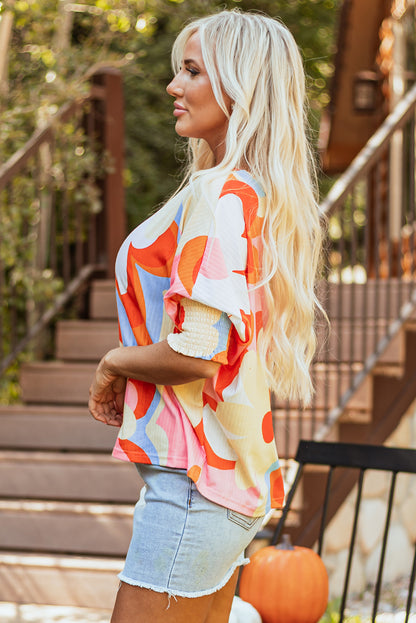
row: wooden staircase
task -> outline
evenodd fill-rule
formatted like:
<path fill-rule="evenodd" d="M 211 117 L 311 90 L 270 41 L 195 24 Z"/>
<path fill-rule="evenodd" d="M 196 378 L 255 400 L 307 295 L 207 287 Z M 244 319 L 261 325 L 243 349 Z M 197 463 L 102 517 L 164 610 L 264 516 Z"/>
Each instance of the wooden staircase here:
<path fill-rule="evenodd" d="M 90 291 L 89 318 L 82 320 L 60 320 L 56 327 L 56 360 L 28 363 L 21 368 L 22 406 L 0 407 L 0 601 L 75 605 L 102 608 L 112 606 L 117 585 L 116 573 L 120 570 L 130 537 L 133 508 L 138 497 L 141 484 L 134 466 L 112 459 L 111 450 L 117 431 L 94 421 L 86 408 L 89 385 L 97 362 L 104 353 L 118 343 L 114 289 L 113 281 L 93 281 Z M 392 431 L 416 394 L 416 320 L 410 319 L 390 344 L 374 370 L 352 398 L 340 420 L 329 432 L 327 439 L 343 441 L 359 440 L 366 443 L 382 443 Z M 312 545 L 316 539 L 318 527 L 318 512 L 323 502 L 314 496 L 326 476 L 317 467 L 305 469 L 303 491 L 297 498 L 289 527 L 294 542 Z M 323 382 L 333 383 L 332 372 L 338 369 L 348 376 L 348 363 L 339 360 L 339 349 L 329 348 L 330 357 L 317 363 L 321 374 L 315 412 L 307 414 L 303 413 L 304 432 L 299 436 L 299 412 L 295 409 L 289 410 L 289 420 L 292 426 L 289 457 L 294 457 L 299 437 L 312 438 L 311 420 L 324 422 Z M 274 412 L 278 449 L 288 421 L 288 410 L 276 408 Z M 339 504 L 354 484 L 354 478 L 336 483 Z M 374 326 L 356 332 L 355 339 L 358 343 L 374 331 Z M 339 342 L 335 330 L 330 337 L 334 345 Z"/>
<path fill-rule="evenodd" d="M 381 359 L 371 375 L 367 377 L 360 392 L 360 409 L 356 409 L 356 402 L 354 397 L 336 423 L 321 440 L 375 445 L 384 443 L 396 428 L 401 418 L 416 398 L 416 321 L 414 313 L 413 318 L 406 322 Z M 313 547 L 318 539 L 324 499 L 316 492 L 324 492 L 327 482 L 328 472 L 326 468 L 305 465 L 301 485 L 297 490 L 293 511 L 285 525 L 285 532 L 290 534 L 293 543 L 309 547 Z M 331 502 L 327 512 L 327 521 L 331 520 L 358 480 L 358 471 L 339 469 L 331 482 Z M 270 523 L 271 530 L 275 526 L 280 514 L 276 515 Z M 305 435 L 305 440 L 312 437 Z"/>
<path fill-rule="evenodd" d="M 396 301 L 398 295 L 395 280 L 379 284 L 376 297 L 371 284 L 355 285 L 355 298 L 354 315 L 363 319 L 362 309 L 364 298 L 362 294 L 366 288 L 367 294 L 365 305 L 377 320 L 370 319 L 361 325 L 347 315 L 351 307 L 348 300 L 351 295 L 351 286 L 342 285 L 344 304 L 331 318 L 332 326 L 325 353 L 318 354 L 315 366 L 315 381 L 317 389 L 313 407 L 300 410 L 297 405 L 285 405 L 276 403 L 273 412 L 277 443 L 280 454 L 290 459 L 294 458 L 300 438 L 350 443 L 383 444 L 393 432 L 411 404 L 416 398 L 416 311 L 412 312 L 383 352 L 378 358 L 375 366 L 351 396 L 342 412 L 332 425 L 327 425 L 327 413 L 337 405 L 337 395 L 345 390 L 353 373 L 361 370 L 363 365 L 361 360 L 351 363 L 351 353 L 361 353 L 364 341 L 374 342 L 381 327 L 387 325 L 387 319 L 383 317 L 387 292 L 393 293 Z M 312 547 L 318 539 L 323 499 L 316 494 L 325 490 L 328 471 L 324 468 L 306 465 L 289 517 L 285 524 L 285 532 L 290 534 L 292 542 L 304 546 Z M 328 511 L 327 520 L 332 518 L 357 481 L 358 474 L 351 471 L 347 474 L 337 474 L 332 483 L 331 506 Z M 282 513 L 276 511 L 260 536 L 269 539 Z M 337 284 L 331 286 L 330 296 L 335 302 L 340 294 Z M 383 305 L 376 311 L 374 306 L 381 301 Z M 290 472 L 287 478 L 291 482 Z"/>
<path fill-rule="evenodd" d="M 118 344 L 114 289 L 113 281 L 95 281 L 91 287 L 89 320 L 58 321 L 56 332 L 56 361 L 36 362 L 22 366 L 21 379 L 24 405 L 0 407 L 0 601 L 14 601 L 25 603 L 65 604 L 100 608 L 111 607 L 118 582 L 115 574 L 120 570 L 130 537 L 133 506 L 138 498 L 141 482 L 133 465 L 112 459 L 110 452 L 118 430 L 100 424 L 91 417 L 86 407 L 89 386 L 96 363 L 108 349 Z"/>
<path fill-rule="evenodd" d="M 373 444 L 384 444 L 416 397 L 416 255 L 415 160 L 416 86 L 414 84 L 338 180 L 320 205 L 328 220 L 327 254 L 324 275 L 318 294 L 331 322 L 332 332 L 326 337 L 322 328 L 317 357 L 312 367 L 316 388 L 315 402 L 311 408 L 303 410 L 297 405 L 274 404 L 274 410 L 279 449 L 283 445 L 283 453 L 292 457 L 299 439 L 308 439 Z M 302 487 L 296 497 L 290 524 L 293 542 L 310 546 L 317 540 L 319 529 L 318 516 L 324 500 L 317 497 L 317 492 L 325 490 L 326 473 L 316 466 L 305 468 Z M 326 517 L 329 522 L 356 482 L 356 476 L 337 475 L 330 486 L 336 491 Z"/>
<path fill-rule="evenodd" d="M 97 361 L 107 350 L 118 343 L 113 282 L 104 280 L 91 283 L 88 320 L 63 320 L 57 322 L 55 360 L 25 364 L 21 370 L 22 405 L 0 409 L 0 600 L 110 608 L 117 588 L 116 572 L 120 569 L 130 538 L 132 513 L 141 485 L 134 466 L 111 459 L 111 449 L 118 431 L 95 422 L 87 411 L 88 390 Z M 331 440 L 383 444 L 416 396 L 416 235 L 414 159 L 415 155 L 416 84 L 335 184 L 321 206 L 328 219 L 327 260 L 323 276 L 323 302 L 333 328 L 328 338 L 323 328 L 312 370 L 317 393 L 312 408 L 301 410 L 297 404 L 273 404 L 273 409 L 279 455 L 290 462 L 300 439 Z M 63 262 L 62 279 L 66 290 L 33 326 L 13 309 L 2 306 L 5 321 L 0 327 L 11 347 L 0 358 L 2 371 L 7 370 L 33 339 L 86 284 L 89 277 L 106 268 L 108 278 L 119 241 L 108 218 L 102 218 L 107 223 L 105 251 L 101 248 L 103 225 L 99 219 L 70 246 L 68 236 L 51 229 L 50 240 L 63 241 L 59 256 Z M 315 497 L 324 477 L 319 468 L 305 469 L 303 490 L 294 503 L 290 529 L 294 543 L 312 545 L 318 536 L 317 511 L 323 501 Z M 9 189 L 18 174 L 33 179 L 27 168 L 28 158 L 37 153 L 53 131 L 49 128 L 0 171 L 0 186 Z M 328 509 L 328 521 L 354 485 L 354 480 L 341 475 L 333 480 L 336 503 Z M 401 158 L 403 171 L 412 173 L 400 180 L 388 166 L 399 134 L 407 147 Z M 114 181 L 108 174 L 108 188 L 122 188 L 121 179 Z M 21 304 L 22 310 L 31 309 L 31 292 Z M 407 190 L 399 195 L 388 191 L 403 184 Z M 62 215 L 50 223 L 65 223 L 65 201 Z M 0 280 L 10 276 L 0 264 Z M 95 89 L 90 97 L 102 97 L 101 89 Z M 113 200 L 103 203 L 111 207 L 121 203 Z M 25 324 L 23 339 L 18 338 L 22 330 L 18 322 Z M 50 269 L 53 275 L 57 267 L 51 261 Z"/>
<path fill-rule="evenodd" d="M 371 431 L 380 417 L 379 410 L 387 404 L 397 405 L 396 392 L 401 392 L 401 379 L 406 379 L 411 369 L 411 346 L 409 342 L 416 330 L 416 311 L 413 311 L 379 356 L 372 372 L 363 376 L 363 380 L 350 395 L 340 414 L 328 423 L 328 413 L 337 408 L 341 396 L 348 391 L 352 378 L 364 369 L 362 351 L 378 341 L 391 320 L 385 312 L 387 295 L 394 297 L 394 304 L 404 304 L 404 294 L 397 292 L 397 280 L 390 279 L 380 283 L 376 294 L 372 283 L 348 285 L 331 284 L 330 293 L 331 307 L 340 296 L 342 290 L 343 306 L 331 313 L 329 334 L 318 336 L 318 351 L 312 369 L 312 376 L 316 390 L 311 407 L 301 408 L 296 404 L 272 403 L 278 449 L 281 456 L 289 459 L 295 456 L 299 439 L 309 439 L 354 442 L 359 441 L 367 428 Z M 383 443 L 391 431 L 387 425 L 385 437 L 366 443 Z M 388 393 L 391 386 L 389 379 L 394 383 L 393 401 L 390 401 Z M 410 395 L 416 398 L 416 385 L 409 388 Z M 353 314 L 349 300 L 354 296 L 355 301 Z M 392 415 L 392 421 L 395 427 L 399 421 Z M 365 306 L 367 317 L 362 311 Z"/>

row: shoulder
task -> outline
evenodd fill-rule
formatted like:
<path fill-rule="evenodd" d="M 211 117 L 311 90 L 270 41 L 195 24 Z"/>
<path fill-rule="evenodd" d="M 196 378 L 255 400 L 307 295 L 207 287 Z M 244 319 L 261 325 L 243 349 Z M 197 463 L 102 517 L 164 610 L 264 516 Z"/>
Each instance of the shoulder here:
<path fill-rule="evenodd" d="M 208 205 L 212 215 L 216 212 L 219 205 L 237 200 L 243 208 L 243 211 L 257 209 L 264 200 L 265 194 L 259 182 L 246 170 L 235 170 L 221 174 L 211 175 L 208 173 L 200 176 L 190 185 L 193 202 L 197 203 L 202 209 Z"/>
<path fill-rule="evenodd" d="M 258 203 L 259 199 L 264 198 L 265 194 L 261 186 L 247 170 L 235 170 L 227 176 L 219 197 L 229 194 L 235 195 L 245 200 L 249 201 L 251 197 L 254 202 Z"/>
<path fill-rule="evenodd" d="M 238 209 L 245 224 L 246 234 L 249 237 L 258 235 L 261 231 L 266 208 L 266 197 L 262 187 L 251 175 L 250 173 L 244 170 L 238 170 L 229 175 L 222 188 L 219 200 L 219 204 L 226 208 L 233 205 L 235 210 Z M 226 212 L 224 208 L 221 212 Z"/>
<path fill-rule="evenodd" d="M 251 235 L 253 223 L 256 223 L 256 230 L 260 228 L 264 212 L 265 195 L 259 183 L 246 171 L 234 171 L 213 175 L 209 173 L 198 176 L 190 182 L 188 200 L 185 206 L 185 217 L 183 223 L 182 235 L 188 236 L 215 235 L 219 228 L 227 230 L 229 238 L 244 228 Z"/>

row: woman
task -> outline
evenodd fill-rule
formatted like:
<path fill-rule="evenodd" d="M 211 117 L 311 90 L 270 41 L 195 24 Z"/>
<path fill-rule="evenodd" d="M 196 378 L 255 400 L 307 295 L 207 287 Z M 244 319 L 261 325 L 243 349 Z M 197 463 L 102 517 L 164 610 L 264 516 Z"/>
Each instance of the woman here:
<path fill-rule="evenodd" d="M 113 455 L 135 463 L 147 487 L 135 510 L 133 534 L 111 622 L 163 622 L 225 623 L 228 619 L 239 566 L 246 563 L 244 552 L 269 509 L 282 506 L 284 492 L 273 433 L 269 387 L 283 398 L 309 400 L 312 389 L 308 370 L 315 346 L 313 323 L 315 306 L 314 281 L 320 249 L 320 219 L 311 181 L 311 161 L 305 136 L 303 67 L 294 38 L 281 23 L 263 15 L 228 10 L 190 23 L 179 35 L 173 47 L 174 78 L 166 90 L 174 99 L 175 132 L 189 139 L 190 163 L 187 180 L 167 204 L 131 233 L 121 248 L 115 266 L 121 347 L 110 351 L 100 362 L 90 390 L 90 412 L 99 421 L 121 427 Z"/>

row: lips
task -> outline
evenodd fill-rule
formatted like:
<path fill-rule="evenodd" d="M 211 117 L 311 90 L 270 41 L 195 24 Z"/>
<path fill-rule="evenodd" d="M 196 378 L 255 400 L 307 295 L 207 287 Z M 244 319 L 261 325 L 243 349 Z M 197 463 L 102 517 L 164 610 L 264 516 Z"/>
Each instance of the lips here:
<path fill-rule="evenodd" d="M 174 110 L 173 114 L 178 117 L 187 112 L 187 111 L 184 107 L 179 104 L 175 102 L 174 105 Z"/>

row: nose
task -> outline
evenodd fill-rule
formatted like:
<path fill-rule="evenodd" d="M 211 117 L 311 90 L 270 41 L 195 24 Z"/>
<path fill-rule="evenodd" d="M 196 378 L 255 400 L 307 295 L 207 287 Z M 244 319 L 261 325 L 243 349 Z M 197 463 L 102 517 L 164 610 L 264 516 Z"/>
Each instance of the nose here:
<path fill-rule="evenodd" d="M 168 85 L 167 84 L 166 90 L 168 94 L 174 97 L 182 96 L 183 94 L 183 89 L 180 80 L 179 75 L 178 73 Z"/>

